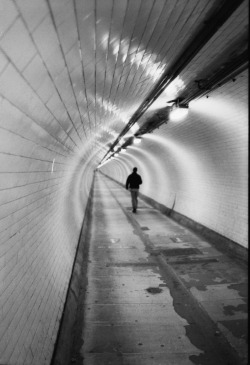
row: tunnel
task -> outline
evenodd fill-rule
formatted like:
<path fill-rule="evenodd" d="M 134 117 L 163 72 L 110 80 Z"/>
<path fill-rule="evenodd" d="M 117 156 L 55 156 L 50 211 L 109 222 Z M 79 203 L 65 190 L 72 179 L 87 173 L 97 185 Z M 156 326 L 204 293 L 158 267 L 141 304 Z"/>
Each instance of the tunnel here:
<path fill-rule="evenodd" d="M 0 0 L 0 309 L 0 365 L 247 365 L 248 169 L 248 30 L 249 8 L 248 0 Z M 137 209 L 133 213 L 130 192 L 126 187 L 127 179 L 135 167 L 142 180 L 139 188 Z"/>

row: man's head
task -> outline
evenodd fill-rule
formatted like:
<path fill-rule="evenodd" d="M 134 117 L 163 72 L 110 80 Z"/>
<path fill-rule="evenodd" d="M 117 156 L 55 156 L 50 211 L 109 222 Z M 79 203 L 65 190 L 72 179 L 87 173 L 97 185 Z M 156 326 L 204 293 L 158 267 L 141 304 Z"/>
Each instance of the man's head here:
<path fill-rule="evenodd" d="M 133 170 L 134 173 L 138 172 L 137 171 L 137 167 L 134 167 Z"/>

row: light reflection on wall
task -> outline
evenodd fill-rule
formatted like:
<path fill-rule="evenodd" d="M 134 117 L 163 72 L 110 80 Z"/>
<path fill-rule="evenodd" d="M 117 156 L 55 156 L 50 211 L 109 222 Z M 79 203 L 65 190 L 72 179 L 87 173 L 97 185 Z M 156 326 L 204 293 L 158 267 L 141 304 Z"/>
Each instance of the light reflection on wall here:
<path fill-rule="evenodd" d="M 161 76 L 164 71 L 166 64 L 161 64 L 161 62 L 153 62 L 158 56 L 153 54 L 148 54 L 145 49 L 138 51 L 136 47 L 130 48 L 131 39 L 127 38 L 120 40 L 120 38 L 113 38 L 109 45 L 116 60 L 117 60 L 119 54 L 122 58 L 122 63 L 128 62 L 136 66 L 138 70 L 141 67 L 145 68 L 146 65 L 145 74 L 146 76 L 150 76 L 152 79 L 152 81 L 156 81 Z M 108 33 L 103 36 L 103 40 L 102 45 L 105 51 L 107 50 L 108 46 L 107 42 L 108 37 Z M 128 50 L 130 53 L 129 55 Z"/>
<path fill-rule="evenodd" d="M 171 152 L 171 154 L 175 155 L 176 157 L 176 161 L 179 161 L 180 163 L 193 169 L 197 167 L 198 159 L 197 154 L 196 156 L 193 152 L 189 151 L 179 143 L 173 140 L 162 137 L 158 135 L 148 134 L 144 135 L 144 139 L 147 139 L 153 141 L 157 144 L 161 144 Z"/>
<path fill-rule="evenodd" d="M 190 102 L 190 111 L 195 119 L 199 119 L 199 125 L 206 125 L 207 132 L 207 136 L 210 132 L 210 146 L 205 145 L 203 149 L 207 149 L 212 160 L 217 162 L 216 163 L 213 168 L 224 169 L 225 177 L 234 173 L 234 177 L 237 178 L 238 184 L 241 180 L 242 188 L 245 189 L 245 184 L 241 177 L 246 175 L 245 171 L 246 167 L 245 161 L 248 158 L 246 152 L 248 145 L 248 134 L 249 130 L 248 123 L 248 108 L 246 103 L 239 98 L 239 100 L 227 98 L 225 94 L 223 96 L 219 95 L 214 92 L 212 96 L 208 98 L 204 98 Z M 234 171 L 231 171 L 231 161 L 237 157 L 238 163 Z M 220 153 L 215 152 L 220 148 Z M 222 146 L 222 142 L 225 147 L 223 150 Z M 223 183 L 222 176 L 221 179 Z"/>
<path fill-rule="evenodd" d="M 157 145 L 160 144 L 165 152 L 162 156 L 162 151 L 158 157 L 161 162 L 161 169 L 164 169 L 164 163 L 169 166 L 169 174 L 173 180 L 171 184 L 173 190 L 171 191 L 172 195 L 176 193 L 176 203 L 175 210 L 183 212 L 191 217 L 194 212 L 196 204 L 200 206 L 199 208 L 201 214 L 209 214 L 206 202 L 212 197 L 204 190 L 203 186 L 199 182 L 204 179 L 208 179 L 208 177 L 206 169 L 199 160 L 199 156 L 193 151 L 182 146 L 180 143 L 162 136 L 149 134 L 144 136 L 144 139 L 155 143 L 156 145 L 151 152 L 157 156 Z M 166 195 L 164 183 L 162 183 L 160 195 Z M 159 201 L 164 204 L 167 205 L 165 201 Z M 212 189 L 210 189 L 210 194 L 212 193 Z"/>
<path fill-rule="evenodd" d="M 117 105 L 109 101 L 102 97 L 97 95 L 95 100 L 101 108 L 102 108 L 108 113 L 112 113 L 114 117 L 120 118 L 118 120 L 126 124 L 127 123 L 130 116 L 127 112 L 117 107 Z"/>
<path fill-rule="evenodd" d="M 242 121 L 247 121 L 246 119 L 248 115 L 248 109 L 247 104 L 243 101 L 241 104 L 241 99 L 237 100 L 237 105 L 235 98 L 232 103 L 231 99 L 226 100 L 225 95 L 221 96 L 216 94 L 216 97 L 210 96 L 212 97 L 197 99 L 199 100 L 194 100 L 189 103 L 190 110 L 198 113 L 203 116 L 209 117 L 215 119 L 216 121 L 221 120 L 227 120 L 229 126 L 236 127 L 235 129 L 240 128 L 239 123 L 235 123 L 235 119 L 231 117 L 237 114 L 237 120 Z M 243 116 L 246 115 L 244 119 L 239 118 L 239 111 Z"/>

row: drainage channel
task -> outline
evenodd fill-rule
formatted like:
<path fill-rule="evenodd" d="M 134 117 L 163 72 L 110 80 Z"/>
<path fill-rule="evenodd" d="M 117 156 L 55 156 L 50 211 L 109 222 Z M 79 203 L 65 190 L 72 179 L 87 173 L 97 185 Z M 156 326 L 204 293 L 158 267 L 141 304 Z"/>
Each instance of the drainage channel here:
<path fill-rule="evenodd" d="M 147 252 L 154 257 L 155 261 L 159 268 L 160 273 L 170 292 L 173 299 L 173 303 L 176 313 L 186 320 L 188 324 L 186 327 L 186 335 L 194 346 L 203 352 L 199 355 L 191 355 L 190 359 L 194 364 L 205 365 L 219 364 L 222 365 L 242 365 L 242 362 L 237 353 L 231 346 L 225 337 L 220 331 L 216 323 L 212 320 L 204 309 L 203 309 L 184 284 L 168 261 L 171 253 L 169 250 L 163 250 L 156 248 L 142 228 L 136 220 L 122 205 L 105 181 L 106 186 L 126 217 L 129 223 L 133 226 L 135 234 L 139 236 L 141 240 L 144 244 Z M 186 249 L 190 251 L 183 252 L 183 255 L 179 262 L 183 262 L 188 260 L 188 253 L 192 255 L 199 255 L 203 253 L 196 249 Z M 213 262 L 217 259 L 211 259 L 192 256 L 191 260 L 203 262 Z M 172 257 L 175 256 L 174 263 L 178 262 L 178 254 L 180 257 L 180 252 L 176 248 L 172 252 Z M 157 294 L 160 288 L 147 288 L 148 292 L 152 294 Z"/>

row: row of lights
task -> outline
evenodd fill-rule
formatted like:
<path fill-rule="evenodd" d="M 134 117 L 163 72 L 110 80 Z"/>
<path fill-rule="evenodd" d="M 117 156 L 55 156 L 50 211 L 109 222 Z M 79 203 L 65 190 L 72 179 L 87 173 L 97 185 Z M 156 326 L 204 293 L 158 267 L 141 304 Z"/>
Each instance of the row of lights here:
<path fill-rule="evenodd" d="M 126 148 L 122 147 L 115 147 L 114 150 L 116 151 L 109 152 L 109 153 L 106 158 L 104 162 L 103 162 L 97 167 L 99 168 L 105 164 L 110 160 L 111 160 L 116 157 L 118 157 L 119 153 L 126 153 Z M 133 139 L 133 143 L 138 145 L 139 144 L 141 143 L 142 139 L 143 138 L 139 137 L 134 136 Z"/>
<path fill-rule="evenodd" d="M 126 151 L 126 148 L 122 147 L 115 147 L 114 150 L 115 148 L 115 153 L 111 152 L 110 155 L 111 159 L 113 157 L 117 157 L 120 152 L 123 153 L 127 152 Z M 133 142 L 131 143 L 136 144 L 137 144 L 137 145 L 141 143 L 142 139 L 143 138 L 139 137 L 134 136 L 133 138 Z"/>
<path fill-rule="evenodd" d="M 188 105 L 186 104 L 180 104 L 179 100 L 177 98 L 177 101 L 172 105 L 169 117 L 171 121 L 179 121 L 186 117 L 188 113 Z M 119 153 L 124 153 L 126 152 L 126 148 L 125 148 L 117 146 L 114 149 L 115 151 L 110 152 L 107 156 L 105 161 L 100 165 L 97 167 L 99 168 L 109 161 L 115 157 L 118 157 Z M 140 144 L 143 138 L 134 136 L 133 139 L 133 143 L 136 144 Z"/>

